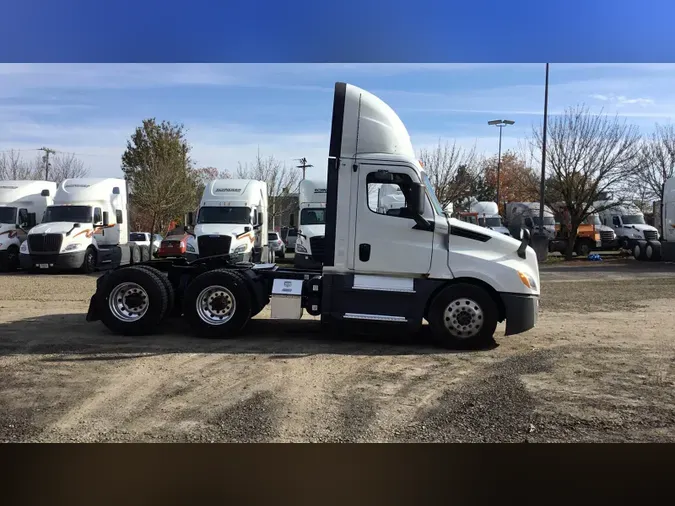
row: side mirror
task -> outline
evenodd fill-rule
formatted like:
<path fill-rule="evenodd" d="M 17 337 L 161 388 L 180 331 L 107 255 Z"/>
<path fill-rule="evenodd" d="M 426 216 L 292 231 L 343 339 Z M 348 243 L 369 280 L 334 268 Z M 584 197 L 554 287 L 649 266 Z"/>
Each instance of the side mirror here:
<path fill-rule="evenodd" d="M 47 189 L 45 189 L 41 191 L 41 196 L 44 197 L 49 197 L 50 195 L 50 191 Z"/>
<path fill-rule="evenodd" d="M 263 213 L 260 211 L 258 211 L 257 214 L 257 224 L 262 225 L 263 221 Z"/>
<path fill-rule="evenodd" d="M 519 240 L 529 243 L 531 235 L 529 230 L 521 228 L 519 234 Z"/>
<path fill-rule="evenodd" d="M 195 223 L 195 217 L 193 212 L 187 212 L 184 218 L 184 222 L 186 227 L 194 227 Z"/>
<path fill-rule="evenodd" d="M 80 224 L 78 223 L 74 223 L 72 228 L 74 229 L 76 228 L 80 228 Z"/>
<path fill-rule="evenodd" d="M 425 186 L 420 183 L 415 183 L 412 187 L 410 193 L 410 201 L 408 204 L 408 209 L 414 214 L 418 216 L 423 216 L 425 209 L 425 203 L 426 195 Z"/>
<path fill-rule="evenodd" d="M 251 227 L 247 226 L 245 226 L 244 229 L 245 232 L 249 232 L 251 231 Z"/>
<path fill-rule="evenodd" d="M 28 229 L 28 230 L 35 226 L 36 224 L 36 214 L 34 213 L 28 213 L 26 219 L 25 223 L 20 224 L 21 228 Z"/>
<path fill-rule="evenodd" d="M 108 226 L 109 224 L 109 213 L 106 211 L 105 210 L 102 214 L 102 222 L 103 226 Z"/>

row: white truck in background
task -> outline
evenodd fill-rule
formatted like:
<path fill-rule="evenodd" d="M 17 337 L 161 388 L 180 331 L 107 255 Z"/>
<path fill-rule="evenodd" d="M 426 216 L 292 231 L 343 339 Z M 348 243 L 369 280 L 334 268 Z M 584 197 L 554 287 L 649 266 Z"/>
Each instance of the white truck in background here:
<path fill-rule="evenodd" d="M 649 260 L 656 261 L 661 260 L 671 262 L 675 262 L 675 177 L 665 180 L 663 199 L 660 206 L 660 217 L 662 233 L 659 240 L 651 239 L 649 240 L 635 239 L 632 249 L 633 256 L 639 260 Z"/>
<path fill-rule="evenodd" d="M 322 265 L 324 252 L 326 200 L 327 185 L 325 181 L 303 179 L 299 186 L 299 215 L 297 237 L 294 247 L 294 265 L 305 268 Z"/>
<path fill-rule="evenodd" d="M 22 268 L 30 270 L 77 269 L 88 274 L 98 269 L 114 267 L 149 260 L 149 250 L 129 243 L 126 180 L 113 178 L 81 178 L 64 180 L 58 187 L 53 200 L 53 204 L 46 207 L 42 223 L 32 228 L 20 249 L 20 263 Z"/>
<path fill-rule="evenodd" d="M 513 232 L 523 228 L 527 229 L 531 233 L 539 230 L 540 210 L 540 204 L 536 202 L 510 202 L 506 204 L 506 220 L 509 230 L 513 235 Z M 553 212 L 548 206 L 544 206 L 543 228 L 545 233 L 549 240 L 553 240 L 556 236 L 556 227 L 555 216 Z"/>
<path fill-rule="evenodd" d="M 375 206 L 380 213 L 391 215 L 398 215 L 399 211 L 398 210 L 406 206 L 405 196 L 399 187 L 395 185 L 391 185 L 383 184 L 377 191 L 376 199 L 377 201 Z"/>
<path fill-rule="evenodd" d="M 5 180 L 0 182 L 0 272 L 14 271 L 19 268 L 20 263 L 19 258 L 20 247 L 25 240 L 30 229 L 41 222 L 46 207 L 52 204 L 57 187 L 56 182 L 44 181 Z"/>
<path fill-rule="evenodd" d="M 604 209 L 598 213 L 603 224 L 613 229 L 616 235 L 617 242 L 615 247 L 619 248 L 632 250 L 638 241 L 659 241 L 659 231 L 654 227 L 646 224 L 643 212 L 635 205 L 628 203 L 614 204 L 610 201 L 600 201 L 593 204 L 595 208 Z"/>
<path fill-rule="evenodd" d="M 233 262 L 273 263 L 274 258 L 268 244 L 268 203 L 267 184 L 262 181 L 247 179 L 218 179 L 209 182 L 205 187 L 196 217 L 189 212 L 184 222 L 192 228 L 186 246 L 186 256 L 189 261 L 220 254 L 229 254 Z"/>
<path fill-rule="evenodd" d="M 511 234 L 507 227 L 504 226 L 502 217 L 499 213 L 497 203 L 486 201 L 473 201 L 470 205 L 470 212 L 478 214 L 478 225 L 488 228 L 505 235 L 511 236 Z"/>

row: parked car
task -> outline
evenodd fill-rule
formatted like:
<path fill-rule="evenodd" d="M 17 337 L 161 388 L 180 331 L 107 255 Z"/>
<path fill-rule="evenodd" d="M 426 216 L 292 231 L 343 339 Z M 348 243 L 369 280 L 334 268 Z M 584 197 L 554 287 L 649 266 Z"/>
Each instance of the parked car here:
<path fill-rule="evenodd" d="M 149 247 L 151 234 L 147 232 L 131 232 L 130 235 L 129 241 L 143 246 Z M 163 239 L 161 235 L 155 234 L 153 241 L 153 252 L 157 252 Z"/>
<path fill-rule="evenodd" d="M 287 232 L 287 234 L 285 238 L 285 244 L 287 249 L 290 250 L 295 250 L 296 243 L 297 239 L 297 228 L 289 228 Z"/>
<path fill-rule="evenodd" d="M 180 257 L 184 255 L 186 251 L 187 240 L 190 235 L 186 233 L 180 233 L 176 234 L 171 234 L 162 240 L 157 252 L 158 258 L 163 258 Z"/>
<path fill-rule="evenodd" d="M 268 240 L 269 248 L 274 252 L 275 256 L 282 259 L 285 258 L 286 246 L 280 237 L 279 233 L 270 231 L 268 234 Z"/>

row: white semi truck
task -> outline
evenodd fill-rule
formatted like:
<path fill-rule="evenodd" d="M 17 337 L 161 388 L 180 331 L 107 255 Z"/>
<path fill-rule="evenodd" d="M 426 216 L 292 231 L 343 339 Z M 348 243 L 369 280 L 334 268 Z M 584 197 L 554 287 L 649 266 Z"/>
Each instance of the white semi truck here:
<path fill-rule="evenodd" d="M 228 255 L 200 258 L 187 265 L 183 259 L 153 261 L 155 267 L 131 266 L 109 272 L 99 278 L 87 313 L 87 321 L 101 320 L 114 334 L 141 335 L 156 332 L 167 315 L 181 315 L 195 334 L 225 339 L 240 334 L 252 317 L 270 303 L 272 319 L 300 319 L 305 310 L 331 329 L 338 329 L 347 322 L 399 325 L 411 331 L 418 330 L 426 319 L 437 344 L 453 347 L 471 347 L 491 341 L 498 322 L 505 321 L 505 335 L 522 333 L 533 327 L 537 319 L 540 290 L 539 270 L 535 251 L 528 245 L 529 233 L 522 229 L 518 239 L 454 219 L 448 219 L 425 172 L 417 158 L 405 126 L 393 110 L 379 98 L 355 86 L 338 82 L 335 87 L 328 163 L 324 261 L 321 268 L 304 269 L 268 264 L 234 263 Z M 393 216 L 378 212 L 369 199 L 372 187 L 384 184 L 398 185 L 406 198 L 405 211 Z"/>
<path fill-rule="evenodd" d="M 53 204 L 46 207 L 41 224 L 32 228 L 20 249 L 20 263 L 22 268 L 30 270 L 77 269 L 89 273 L 101 268 L 112 268 L 133 263 L 149 260 L 149 249 L 129 243 L 126 181 L 122 179 L 108 178 L 65 179 L 58 187 L 54 196 Z"/>
<path fill-rule="evenodd" d="M 661 260 L 671 262 L 675 262 L 675 177 L 666 180 L 664 186 L 664 194 L 661 204 L 660 214 L 662 234 L 659 241 L 654 239 L 646 240 L 639 239 L 635 240 L 632 248 L 632 252 L 635 258 L 639 260 L 651 260 L 656 261 Z"/>
<path fill-rule="evenodd" d="M 247 179 L 217 179 L 209 182 L 205 187 L 196 218 L 193 213 L 187 213 L 186 222 L 193 229 L 186 245 L 186 257 L 190 261 L 215 255 L 229 254 L 233 262 L 252 262 L 256 263 L 273 261 L 273 256 L 268 245 L 268 207 L 267 184 L 262 181 Z"/>
<path fill-rule="evenodd" d="M 320 267 L 323 262 L 325 234 L 326 195 L 327 189 L 325 181 L 303 179 L 299 186 L 299 214 L 297 238 L 295 245 L 294 265 L 300 267 Z"/>
<path fill-rule="evenodd" d="M 608 201 L 601 201 L 594 203 L 594 208 L 605 209 L 598 213 L 603 224 L 613 229 L 617 238 L 616 247 L 619 248 L 632 250 L 638 241 L 659 241 L 659 234 L 656 228 L 645 223 L 644 214 L 637 206 L 627 203 L 613 205 Z"/>
<path fill-rule="evenodd" d="M 0 271 L 14 271 L 20 266 L 19 253 L 21 245 L 25 240 L 30 229 L 41 222 L 46 207 L 52 203 L 57 186 L 56 182 L 42 181 L 0 180 Z"/>
<path fill-rule="evenodd" d="M 505 235 L 511 235 L 507 227 L 504 226 L 503 221 L 498 209 L 497 203 L 486 201 L 473 201 L 470 206 L 470 212 L 478 214 L 478 225 L 489 228 Z"/>

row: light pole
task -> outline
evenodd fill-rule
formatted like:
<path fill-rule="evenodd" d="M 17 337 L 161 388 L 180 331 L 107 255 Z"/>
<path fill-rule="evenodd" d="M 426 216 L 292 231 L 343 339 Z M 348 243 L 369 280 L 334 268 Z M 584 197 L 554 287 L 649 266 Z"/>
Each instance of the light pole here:
<path fill-rule="evenodd" d="M 488 121 L 488 125 L 493 126 L 497 126 L 499 129 L 499 145 L 498 156 L 497 179 L 497 198 L 498 210 L 500 205 L 500 180 L 501 158 L 502 131 L 505 126 L 512 125 L 516 122 L 512 120 L 498 119 L 500 120 L 494 120 Z"/>

